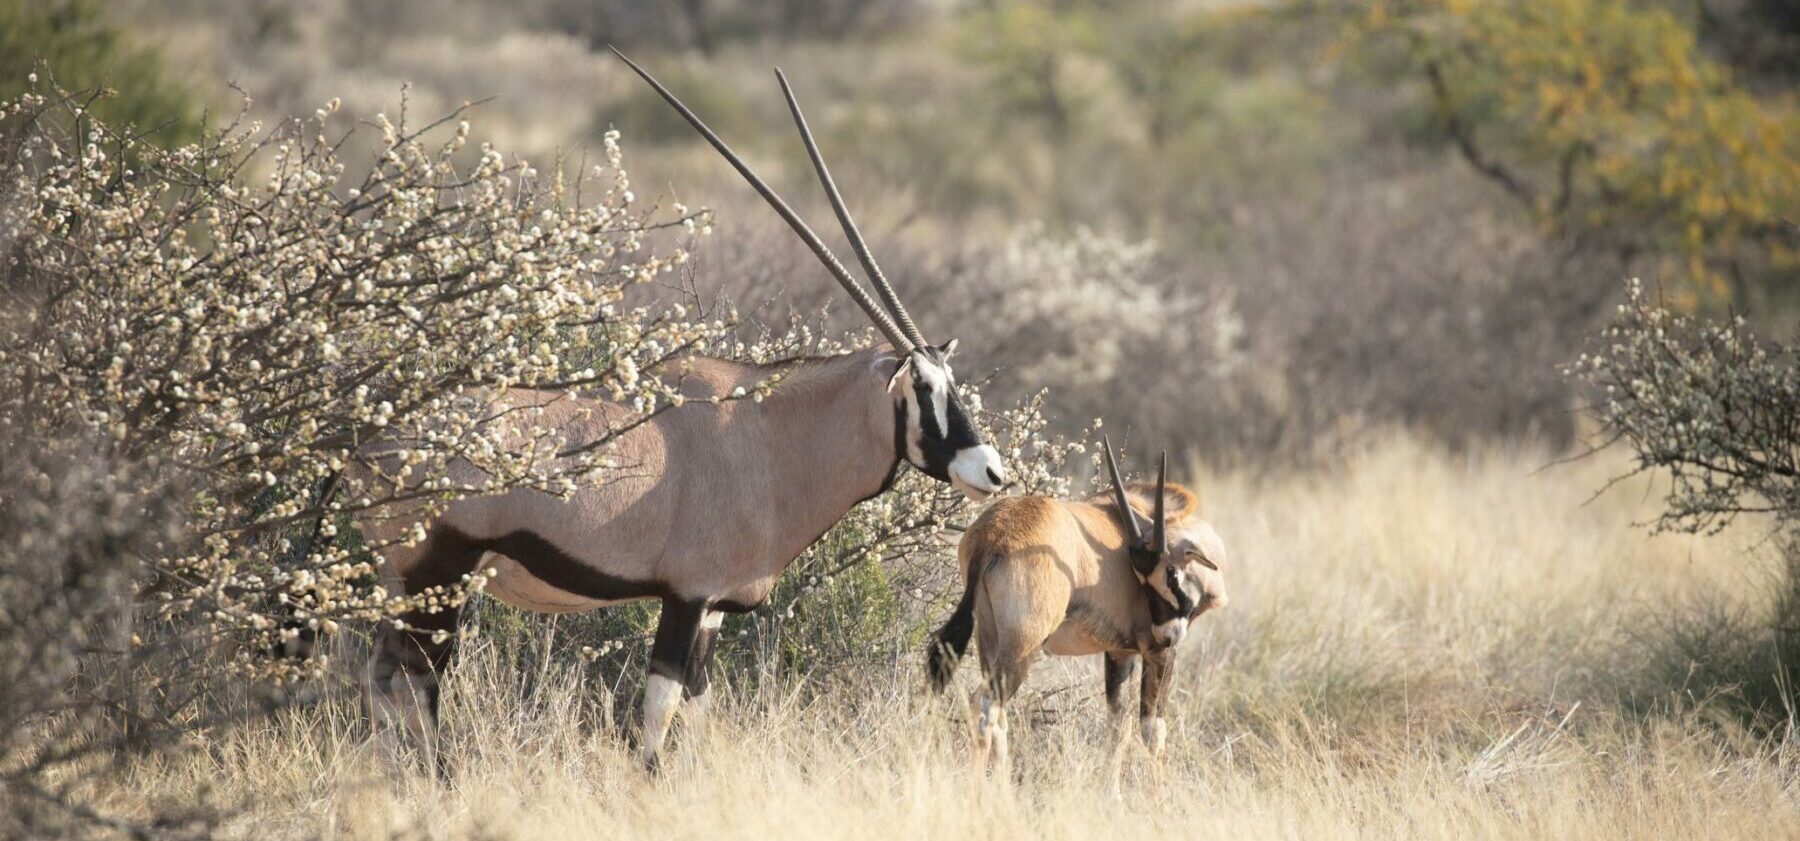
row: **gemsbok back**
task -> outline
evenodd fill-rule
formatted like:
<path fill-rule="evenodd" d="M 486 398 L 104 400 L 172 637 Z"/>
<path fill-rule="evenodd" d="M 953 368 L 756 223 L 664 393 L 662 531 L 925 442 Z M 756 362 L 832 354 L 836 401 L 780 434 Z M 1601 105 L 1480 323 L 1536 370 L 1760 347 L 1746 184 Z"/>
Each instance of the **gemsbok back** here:
<path fill-rule="evenodd" d="M 1039 650 L 1061 656 L 1104 655 L 1105 693 L 1112 720 L 1116 759 L 1125 734 L 1123 688 L 1141 658 L 1140 734 L 1152 753 L 1160 755 L 1167 735 L 1162 710 L 1173 672 L 1175 650 L 1190 622 L 1205 611 L 1226 605 L 1224 544 L 1211 526 L 1197 517 L 1198 499 L 1189 488 L 1166 483 L 1166 452 L 1156 485 L 1124 485 L 1109 441 L 1104 443 L 1113 493 L 1078 502 L 1033 496 L 997 500 L 965 532 L 957 551 L 966 587 L 953 615 L 936 634 L 927 655 L 928 678 L 938 692 L 950 681 L 972 635 L 979 633 L 979 660 L 985 679 L 976 699 L 975 765 L 1008 768 L 1007 703 L 1023 683 Z"/>
<path fill-rule="evenodd" d="M 711 401 L 768 378 L 771 369 L 715 358 L 689 358 L 681 384 L 686 400 L 621 436 L 612 452 L 618 463 L 633 465 L 628 474 L 562 498 L 527 489 L 455 502 L 425 526 L 425 540 L 384 550 L 385 585 L 410 594 L 452 585 L 477 572 L 492 576 L 485 592 L 518 607 L 560 614 L 649 598 L 662 601 L 643 699 L 641 758 L 653 769 L 684 692 L 694 713 L 704 711 L 708 666 L 723 613 L 751 611 L 765 600 L 784 568 L 856 504 L 888 489 L 903 461 L 979 501 L 1007 484 L 1005 468 L 960 401 L 949 361 L 956 342 L 933 345 L 925 340 L 872 258 L 836 189 L 785 77 L 776 74 L 812 162 L 843 228 L 886 309 L 852 276 L 794 211 L 691 111 L 645 70 L 619 56 L 689 122 L 785 220 L 884 335 L 887 345 L 842 355 L 790 361 L 777 388 L 762 401 Z M 380 628 L 364 680 L 369 716 L 384 733 L 403 727 L 434 755 L 440 674 L 452 655 L 459 609 L 403 616 L 405 627 Z M 604 400 L 514 389 L 501 397 L 509 405 L 543 407 L 541 420 L 576 445 L 606 428 L 595 420 L 627 411 Z M 372 540 L 388 541 L 409 525 L 395 520 L 363 522 Z M 455 482 L 478 481 L 480 476 L 451 476 Z"/>

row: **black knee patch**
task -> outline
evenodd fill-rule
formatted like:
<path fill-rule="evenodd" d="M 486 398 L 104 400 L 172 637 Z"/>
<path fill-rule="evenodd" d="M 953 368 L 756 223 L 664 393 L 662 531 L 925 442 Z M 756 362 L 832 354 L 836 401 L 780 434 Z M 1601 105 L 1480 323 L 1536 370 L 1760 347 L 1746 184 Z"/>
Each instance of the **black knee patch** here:
<path fill-rule="evenodd" d="M 718 633 L 716 629 L 702 629 L 696 640 L 687 664 L 684 684 L 688 697 L 695 697 L 705 694 L 709 687 L 709 666 Z"/>
<path fill-rule="evenodd" d="M 706 607 L 704 602 L 670 599 L 664 600 L 651 652 L 650 672 L 685 685 L 688 674 L 688 664 L 693 653 Z"/>

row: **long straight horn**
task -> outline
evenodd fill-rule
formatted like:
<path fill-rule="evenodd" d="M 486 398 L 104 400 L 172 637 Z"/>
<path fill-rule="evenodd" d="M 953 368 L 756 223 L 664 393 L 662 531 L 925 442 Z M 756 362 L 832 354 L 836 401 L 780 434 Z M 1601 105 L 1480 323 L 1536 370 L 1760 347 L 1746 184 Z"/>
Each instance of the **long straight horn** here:
<path fill-rule="evenodd" d="M 795 95 L 784 73 L 778 67 L 775 72 L 807 151 L 843 230 L 867 275 L 901 329 L 914 344 L 922 347 L 927 344 L 877 264 L 852 218 L 840 194 L 811 132 Z"/>
<path fill-rule="evenodd" d="M 1151 546 L 1159 553 L 1168 551 L 1165 532 L 1166 483 L 1167 453 L 1165 449 L 1161 455 L 1157 484 L 1157 492 L 1154 505 L 1153 535 Z"/>
<path fill-rule="evenodd" d="M 1130 506 L 1124 482 L 1120 473 L 1114 452 L 1108 437 L 1103 435 L 1103 446 L 1117 504 L 1129 534 L 1131 545 L 1134 549 L 1143 546 L 1143 536 L 1135 513 Z"/>
<path fill-rule="evenodd" d="M 652 87 L 704 138 L 715 148 L 788 224 L 896 348 L 904 354 L 915 348 L 912 339 L 898 328 L 887 314 L 789 205 L 736 155 L 725 142 L 671 92 L 645 70 L 613 46 L 612 51 Z"/>

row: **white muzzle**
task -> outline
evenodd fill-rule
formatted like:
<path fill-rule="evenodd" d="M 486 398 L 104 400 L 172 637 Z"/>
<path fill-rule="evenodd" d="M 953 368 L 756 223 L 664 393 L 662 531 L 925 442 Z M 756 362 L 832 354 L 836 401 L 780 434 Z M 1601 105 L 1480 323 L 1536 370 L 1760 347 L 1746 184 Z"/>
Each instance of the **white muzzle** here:
<path fill-rule="evenodd" d="M 972 501 L 979 502 L 1001 489 L 1008 482 L 1002 460 L 996 449 L 990 445 L 984 444 L 959 451 L 947 469 L 952 485 Z"/>

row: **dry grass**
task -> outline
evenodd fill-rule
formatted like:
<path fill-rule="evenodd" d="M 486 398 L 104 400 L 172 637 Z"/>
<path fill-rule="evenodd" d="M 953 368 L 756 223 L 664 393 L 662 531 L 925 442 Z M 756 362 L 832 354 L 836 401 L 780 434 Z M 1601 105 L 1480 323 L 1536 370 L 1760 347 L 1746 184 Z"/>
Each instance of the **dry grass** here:
<path fill-rule="evenodd" d="M 1108 794 L 1097 663 L 1041 664 L 1021 707 L 1033 724 L 1015 727 L 1017 782 L 973 780 L 966 767 L 960 709 L 921 696 L 917 658 L 816 683 L 741 685 L 724 692 L 709 733 L 681 732 L 672 765 L 660 780 L 637 771 L 600 690 L 573 665 L 552 665 L 523 693 L 494 646 L 471 648 L 453 682 L 445 714 L 458 769 L 447 788 L 423 775 L 393 775 L 367 757 L 350 705 L 340 699 L 231 736 L 186 759 L 94 785 L 103 800 L 128 809 L 145 798 L 187 797 L 205 784 L 250 806 L 237 826 L 246 837 L 563 837 L 1128 838 L 1483 838 L 1800 837 L 1800 757 L 1791 740 L 1758 738 L 1712 714 L 1708 698 L 1657 680 L 1658 642 L 1667 626 L 1718 607 L 1754 611 L 1766 605 L 1776 552 L 1753 529 L 1710 539 L 1646 536 L 1655 497 L 1643 483 L 1626 483 L 1582 505 L 1620 463 L 1606 458 L 1538 471 L 1549 458 L 1529 450 L 1453 457 L 1395 437 L 1326 474 L 1270 478 L 1228 472 L 1204 480 L 1208 513 L 1233 546 L 1233 605 L 1209 619 L 1183 655 L 1167 756 L 1159 763 L 1137 751 L 1126 761 L 1123 799 Z"/>

